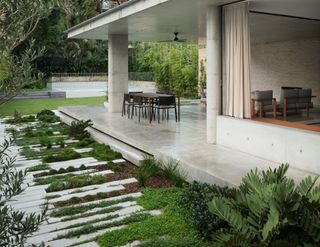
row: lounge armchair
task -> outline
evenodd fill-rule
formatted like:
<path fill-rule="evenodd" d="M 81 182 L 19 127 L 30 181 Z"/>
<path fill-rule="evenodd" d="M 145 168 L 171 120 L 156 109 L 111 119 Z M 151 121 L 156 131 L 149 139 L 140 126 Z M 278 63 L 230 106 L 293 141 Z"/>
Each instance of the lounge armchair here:
<path fill-rule="evenodd" d="M 273 96 L 273 91 L 271 90 L 267 90 L 265 91 L 256 91 L 252 92 L 251 107 L 252 107 L 251 111 L 252 117 L 257 116 L 261 117 L 265 116 L 266 112 L 271 112 L 273 113 L 273 117 L 276 118 L 276 111 L 277 113 L 276 106 L 277 108 L 276 100 Z"/>
<path fill-rule="evenodd" d="M 313 96 L 312 95 L 312 89 L 290 89 L 282 88 L 281 93 L 280 99 L 280 103 L 277 105 L 277 109 L 283 114 L 284 118 L 284 120 L 286 120 L 288 111 L 296 111 L 306 109 L 307 111 L 307 118 L 309 118 L 309 109 L 313 107 L 311 100 Z"/>

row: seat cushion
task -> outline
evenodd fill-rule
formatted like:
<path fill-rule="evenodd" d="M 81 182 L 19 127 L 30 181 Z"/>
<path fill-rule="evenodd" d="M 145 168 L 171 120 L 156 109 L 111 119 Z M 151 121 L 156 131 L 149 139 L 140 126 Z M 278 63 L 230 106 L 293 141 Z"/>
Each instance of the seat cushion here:
<path fill-rule="evenodd" d="M 297 105 L 296 103 L 292 104 L 287 104 L 287 110 L 291 110 L 296 109 Z M 277 109 L 283 110 L 284 108 L 284 104 L 283 103 L 279 103 L 278 105 L 277 103 Z"/>

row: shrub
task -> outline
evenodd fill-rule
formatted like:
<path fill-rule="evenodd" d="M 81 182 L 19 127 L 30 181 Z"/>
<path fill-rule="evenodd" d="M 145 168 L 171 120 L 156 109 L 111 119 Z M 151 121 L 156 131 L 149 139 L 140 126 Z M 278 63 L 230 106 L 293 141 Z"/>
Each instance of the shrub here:
<path fill-rule="evenodd" d="M 186 175 L 181 172 L 178 167 L 178 163 L 175 163 L 172 161 L 166 163 L 155 159 L 151 157 L 146 157 L 141 163 L 139 168 L 138 168 L 136 176 L 138 181 L 140 185 L 145 187 L 147 183 L 148 178 L 153 177 L 162 176 L 168 179 L 174 186 L 181 187 L 186 183 Z"/>
<path fill-rule="evenodd" d="M 91 120 L 84 121 L 82 120 L 80 121 L 73 121 L 70 126 L 69 129 L 69 136 L 80 140 L 91 137 L 90 136 L 86 129 L 89 127 L 91 127 L 93 125 L 91 121 Z"/>
<path fill-rule="evenodd" d="M 314 187 L 317 179 L 309 177 L 306 178 L 296 185 L 293 180 L 286 177 L 285 175 L 288 169 L 289 165 L 282 165 L 277 169 L 260 173 L 256 170 L 251 172 L 243 178 L 240 186 L 233 195 L 215 195 L 209 205 L 209 210 L 222 220 L 228 223 L 226 227 L 218 231 L 214 232 L 214 244 L 217 246 L 318 246 L 320 239 L 320 186 Z"/>
<path fill-rule="evenodd" d="M 46 123 L 52 123 L 59 122 L 60 120 L 60 118 L 58 116 L 54 115 L 42 115 L 38 117 L 38 120 Z"/>
<path fill-rule="evenodd" d="M 52 111 L 47 109 L 45 109 L 37 113 L 37 118 L 38 118 L 45 115 L 50 116 L 50 115 L 53 116 L 56 114 Z"/>
<path fill-rule="evenodd" d="M 48 136 L 44 136 L 40 137 L 39 141 L 41 145 L 41 146 L 45 147 L 50 143 L 51 145 L 51 141 Z"/>
<path fill-rule="evenodd" d="M 210 185 L 205 183 L 203 184 L 196 182 L 194 182 L 185 192 L 181 200 L 181 204 L 189 210 L 188 218 L 199 233 L 205 238 L 210 239 L 212 232 L 218 230 L 226 225 L 223 221 L 209 211 L 208 204 L 216 195 L 221 194 L 233 194 L 233 189 L 221 188 L 214 185 Z"/>
<path fill-rule="evenodd" d="M 56 155 L 52 155 L 52 154 L 44 156 L 42 159 L 43 162 L 48 163 L 54 162 L 65 161 L 74 159 L 81 158 L 81 155 L 73 150 L 71 149 L 66 149 Z"/>
<path fill-rule="evenodd" d="M 35 117 L 32 115 L 22 117 L 20 113 L 16 110 L 14 112 L 13 118 L 6 120 L 5 123 L 12 124 L 17 124 L 24 123 L 33 122 L 35 121 Z"/>
<path fill-rule="evenodd" d="M 81 140 L 77 143 L 75 145 L 76 148 L 84 148 L 89 146 L 93 143 L 96 142 L 91 138 L 85 138 Z"/>

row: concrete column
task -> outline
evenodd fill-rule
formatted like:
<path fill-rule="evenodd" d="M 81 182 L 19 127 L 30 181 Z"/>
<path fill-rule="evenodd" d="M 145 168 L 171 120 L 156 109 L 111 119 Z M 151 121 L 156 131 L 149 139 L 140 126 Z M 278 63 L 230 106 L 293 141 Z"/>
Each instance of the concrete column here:
<path fill-rule="evenodd" d="M 122 108 L 123 97 L 124 93 L 128 92 L 128 35 L 109 35 L 108 40 L 108 103 L 106 104 L 109 112 L 115 113 L 117 112 L 121 112 Z"/>
<path fill-rule="evenodd" d="M 207 11 L 207 142 L 211 144 L 216 144 L 217 132 L 217 117 L 220 113 L 220 102 L 221 69 L 221 12 L 220 7 L 210 6 Z"/>

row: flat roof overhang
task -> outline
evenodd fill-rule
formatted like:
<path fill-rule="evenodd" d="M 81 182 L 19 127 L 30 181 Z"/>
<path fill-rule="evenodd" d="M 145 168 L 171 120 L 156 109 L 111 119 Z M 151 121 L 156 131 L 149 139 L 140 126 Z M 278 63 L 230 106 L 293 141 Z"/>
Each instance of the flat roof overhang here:
<path fill-rule="evenodd" d="M 84 22 L 68 30 L 68 37 L 78 39 L 87 39 L 108 40 L 108 34 L 128 35 L 129 41 L 149 41 L 147 42 L 173 40 L 174 36 L 173 32 L 179 32 L 179 39 L 185 39 L 189 42 L 204 44 L 206 41 L 206 10 L 208 6 L 213 5 L 218 6 L 234 2 L 234 0 L 132 0 Z M 253 42 L 268 42 L 285 40 L 297 38 L 307 38 L 320 37 L 320 0 L 250 0 L 251 21 L 252 31 L 255 33 Z M 261 13 L 275 14 L 279 16 L 269 15 L 262 17 Z M 292 16 L 296 18 L 287 18 L 287 16 Z"/>

